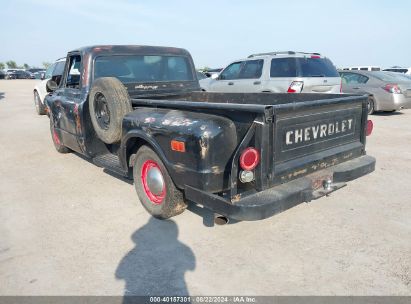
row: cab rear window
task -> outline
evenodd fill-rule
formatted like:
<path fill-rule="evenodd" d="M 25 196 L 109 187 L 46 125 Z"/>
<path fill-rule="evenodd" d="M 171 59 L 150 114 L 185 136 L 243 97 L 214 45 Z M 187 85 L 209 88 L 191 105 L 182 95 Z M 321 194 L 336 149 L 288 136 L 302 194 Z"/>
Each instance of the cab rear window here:
<path fill-rule="evenodd" d="M 325 58 L 302 58 L 295 57 L 291 58 L 276 58 L 271 61 L 270 77 L 340 77 L 335 67 L 329 59 Z"/>
<path fill-rule="evenodd" d="M 100 56 L 95 59 L 94 68 L 94 79 L 101 77 L 117 77 L 122 83 L 139 82 L 153 82 L 176 81 L 191 81 L 195 79 L 189 62 L 186 57 L 178 56 L 165 56 L 143 55 L 121 55 L 119 56 Z"/>

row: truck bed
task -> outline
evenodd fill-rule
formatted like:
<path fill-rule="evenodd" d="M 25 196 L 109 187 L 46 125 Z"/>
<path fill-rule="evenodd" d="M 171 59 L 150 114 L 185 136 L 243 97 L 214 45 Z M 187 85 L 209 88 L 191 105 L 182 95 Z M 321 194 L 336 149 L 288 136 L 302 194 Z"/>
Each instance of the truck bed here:
<path fill-rule="evenodd" d="M 231 176 L 231 182 L 236 184 L 238 173 L 238 168 L 235 160 L 240 150 L 251 143 L 261 149 L 261 165 L 256 177 L 256 189 L 260 190 L 290 181 L 297 178 L 341 163 L 365 154 L 365 130 L 367 118 L 367 96 L 340 94 L 284 94 L 262 93 L 223 93 L 193 92 L 189 94 L 170 96 L 158 96 L 148 99 L 131 99 L 134 107 L 150 107 L 208 113 L 226 117 L 232 120 L 237 127 L 238 138 L 242 139 L 239 143 L 237 151 L 233 156 L 233 162 Z M 231 190 L 232 195 L 237 194 L 237 190 Z"/>
<path fill-rule="evenodd" d="M 191 93 L 180 95 L 161 95 L 131 99 L 133 106 L 151 106 L 162 107 L 185 108 L 222 109 L 252 111 L 250 112 L 263 113 L 269 106 L 278 110 L 285 109 L 297 109 L 311 107 L 322 104 L 334 104 L 342 102 L 346 103 L 358 101 L 359 98 L 365 98 L 364 96 L 344 94 L 313 94 L 309 93 L 295 94 L 271 93 L 224 93 L 202 92 L 191 92 Z"/>

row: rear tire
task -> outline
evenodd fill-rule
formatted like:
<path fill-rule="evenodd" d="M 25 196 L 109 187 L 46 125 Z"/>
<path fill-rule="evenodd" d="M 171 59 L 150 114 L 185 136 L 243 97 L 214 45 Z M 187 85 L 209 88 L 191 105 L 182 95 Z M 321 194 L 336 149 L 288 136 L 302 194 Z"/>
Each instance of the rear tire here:
<path fill-rule="evenodd" d="M 34 100 L 36 111 L 38 115 L 44 115 L 46 114 L 46 110 L 45 107 L 41 101 L 40 97 L 37 91 L 34 91 Z"/>
<path fill-rule="evenodd" d="M 89 100 L 89 107 L 91 120 L 94 128 L 99 138 L 105 143 L 110 144 L 120 141 L 122 132 L 122 122 L 124 115 L 132 111 L 131 101 L 126 88 L 117 78 L 111 77 L 102 77 L 95 80 L 90 91 Z"/>
<path fill-rule="evenodd" d="M 160 219 L 166 219 L 180 214 L 186 209 L 187 205 L 184 200 L 183 193 L 175 186 L 162 161 L 152 149 L 147 146 L 142 146 L 137 152 L 135 157 L 133 171 L 134 184 L 136 189 L 137 194 L 143 207 L 153 216 Z"/>
<path fill-rule="evenodd" d="M 71 150 L 62 144 L 58 134 L 54 128 L 54 127 L 51 117 L 50 120 L 50 128 L 52 140 L 55 148 L 59 153 L 65 154 L 70 152 Z"/>
<path fill-rule="evenodd" d="M 374 114 L 375 112 L 375 99 L 371 96 L 369 96 L 368 99 L 368 115 Z"/>

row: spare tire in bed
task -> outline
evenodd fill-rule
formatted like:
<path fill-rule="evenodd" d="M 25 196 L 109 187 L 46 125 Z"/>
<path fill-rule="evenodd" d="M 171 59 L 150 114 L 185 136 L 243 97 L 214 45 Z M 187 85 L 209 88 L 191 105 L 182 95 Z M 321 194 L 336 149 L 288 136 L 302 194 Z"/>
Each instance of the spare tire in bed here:
<path fill-rule="evenodd" d="M 89 107 L 91 120 L 97 136 L 104 142 L 108 144 L 114 143 L 120 141 L 122 130 L 122 120 L 124 115 L 132 111 L 131 101 L 126 88 L 117 78 L 111 77 L 102 77 L 95 80 L 90 91 L 89 98 Z"/>

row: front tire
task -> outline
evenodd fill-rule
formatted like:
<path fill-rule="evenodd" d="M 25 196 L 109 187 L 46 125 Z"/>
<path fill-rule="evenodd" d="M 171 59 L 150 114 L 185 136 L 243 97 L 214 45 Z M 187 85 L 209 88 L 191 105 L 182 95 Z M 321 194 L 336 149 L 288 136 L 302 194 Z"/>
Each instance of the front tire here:
<path fill-rule="evenodd" d="M 187 205 L 184 200 L 183 193 L 175 186 L 162 161 L 152 149 L 147 146 L 142 146 L 137 152 L 134 160 L 133 175 L 136 191 L 141 203 L 146 210 L 153 216 L 160 219 L 166 219 L 180 214 L 186 209 Z"/>

